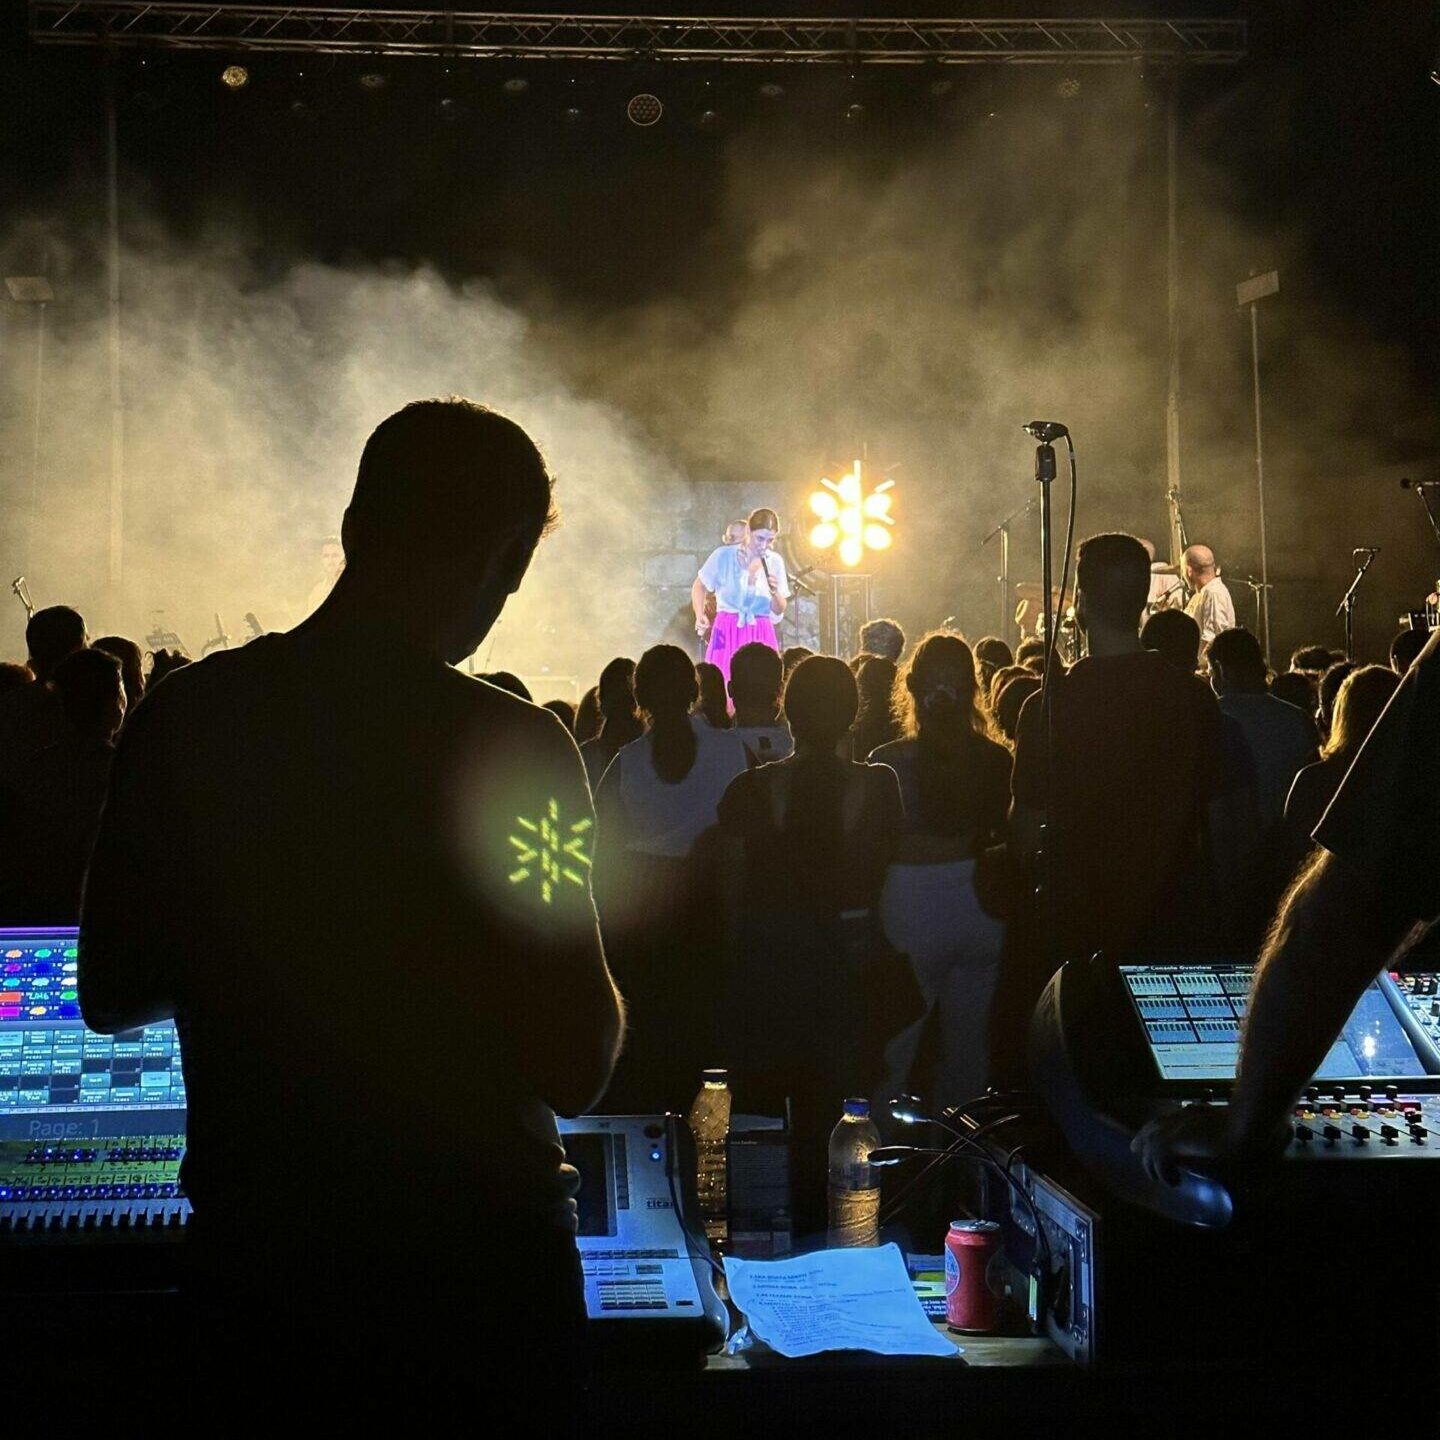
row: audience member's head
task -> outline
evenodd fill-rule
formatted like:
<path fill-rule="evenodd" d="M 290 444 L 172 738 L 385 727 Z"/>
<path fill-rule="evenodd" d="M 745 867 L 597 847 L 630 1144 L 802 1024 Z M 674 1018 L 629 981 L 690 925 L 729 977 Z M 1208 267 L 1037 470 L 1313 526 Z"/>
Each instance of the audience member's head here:
<path fill-rule="evenodd" d="M 93 648 L 82 648 L 67 656 L 55 667 L 52 678 L 70 727 L 78 738 L 86 742 L 111 742 L 124 720 L 126 705 L 121 662 L 112 654 Z"/>
<path fill-rule="evenodd" d="M 323 575 L 333 582 L 343 570 L 345 562 L 344 548 L 339 535 L 328 535 L 322 538 L 320 546 L 320 564 Z"/>
<path fill-rule="evenodd" d="M 636 711 L 634 686 L 636 665 L 632 658 L 621 656 L 610 660 L 601 673 L 597 689 L 598 702 L 601 715 L 607 723 L 612 717 L 632 717 Z"/>
<path fill-rule="evenodd" d="M 601 672 L 598 688 L 598 698 L 602 722 L 599 731 L 608 749 L 614 751 L 643 734 L 644 726 L 637 709 L 634 689 L 636 665 L 632 659 L 622 656 L 611 660 Z"/>
<path fill-rule="evenodd" d="M 736 519 L 727 523 L 722 534 L 722 545 L 739 545 L 748 538 L 748 525 L 745 519 Z"/>
<path fill-rule="evenodd" d="M 78 612 L 69 607 L 56 605 L 37 610 L 29 619 L 25 634 L 30 668 L 36 680 L 44 683 L 50 680 L 57 665 L 67 656 L 86 646 L 87 642 L 85 622 Z"/>
<path fill-rule="evenodd" d="M 573 731 L 576 708 L 571 702 L 557 697 L 546 702 L 541 707 L 554 713 L 565 726 L 567 730 Z"/>
<path fill-rule="evenodd" d="M 1358 668 L 1353 662 L 1342 660 L 1331 664 L 1321 677 L 1317 690 L 1317 703 L 1316 718 L 1323 738 L 1329 735 L 1333 724 L 1334 705 L 1338 692 L 1346 677 Z"/>
<path fill-rule="evenodd" d="M 1037 672 L 1018 663 L 1000 668 L 992 675 L 986 695 L 986 703 L 993 718 L 1000 691 L 1008 681 L 1019 676 L 1034 676 Z"/>
<path fill-rule="evenodd" d="M 24 686 L 34 683 L 34 677 L 28 666 L 17 662 L 0 662 L 0 697 Z"/>
<path fill-rule="evenodd" d="M 150 669 L 146 681 L 146 692 L 152 690 L 169 674 L 192 663 L 190 657 L 177 650 L 161 648 L 152 652 Z"/>
<path fill-rule="evenodd" d="M 974 656 L 977 675 L 982 694 L 986 694 L 993 675 L 999 670 L 1013 664 L 1014 657 L 1010 646 L 1001 637 L 985 636 L 974 647 Z"/>
<path fill-rule="evenodd" d="M 723 729 L 731 727 L 732 721 L 729 713 L 724 676 L 718 666 L 708 662 L 700 662 L 696 667 L 699 690 L 699 698 L 696 709 L 712 727 Z"/>
<path fill-rule="evenodd" d="M 1015 662 L 1017 667 L 1039 674 L 1043 668 L 1045 655 L 1045 642 L 1036 635 L 1022 641 L 1015 653 Z"/>
<path fill-rule="evenodd" d="M 552 478 L 537 446 L 517 424 L 483 405 L 454 397 L 413 402 L 383 421 L 369 437 L 360 460 L 356 484 L 341 527 L 347 567 L 337 585 L 352 587 L 372 609 L 407 617 L 444 660 L 456 663 L 474 651 L 522 580 L 540 538 L 555 522 Z"/>
<path fill-rule="evenodd" d="M 1156 612 L 1147 619 L 1139 635 L 1145 649 L 1155 651 L 1178 669 L 1188 674 L 1194 674 L 1198 666 L 1200 643 L 1200 627 L 1195 619 L 1179 609 L 1167 608 Z"/>
<path fill-rule="evenodd" d="M 1212 642 L 1208 652 L 1212 686 L 1218 696 L 1266 692 L 1268 671 L 1259 642 L 1252 632 L 1243 627 L 1235 627 L 1219 633 Z"/>
<path fill-rule="evenodd" d="M 989 726 L 982 704 L 974 655 L 963 638 L 953 632 L 935 631 L 922 638 L 896 682 L 894 708 L 904 734 L 911 736 L 958 736 L 987 733 Z"/>
<path fill-rule="evenodd" d="M 797 665 L 815 653 L 806 646 L 797 645 L 785 648 L 782 655 L 782 667 L 784 679 L 787 679 Z"/>
<path fill-rule="evenodd" d="M 861 711 L 890 711 L 898 668 L 894 661 L 878 655 L 867 655 L 856 669 L 855 674 Z"/>
<path fill-rule="evenodd" d="M 861 667 L 867 660 L 874 658 L 880 658 L 863 649 L 850 658 L 847 664 L 853 674 L 858 674 Z"/>
<path fill-rule="evenodd" d="M 597 686 L 590 686 L 582 696 L 577 707 L 574 734 L 577 744 L 583 743 L 594 738 L 600 733 L 601 719 Z"/>
<path fill-rule="evenodd" d="M 123 636 L 113 635 L 101 637 L 93 642 L 93 647 L 117 657 L 121 664 L 126 696 L 127 714 L 131 711 L 143 696 L 145 685 L 143 669 L 143 653 L 137 643 Z"/>
<path fill-rule="evenodd" d="M 1089 638 L 1093 649 L 1097 641 L 1123 638 L 1133 643 L 1140 626 L 1140 616 L 1145 607 L 1150 589 L 1149 557 L 1136 537 L 1123 533 L 1105 533 L 1089 537 L 1080 544 L 1076 565 L 1076 621 Z"/>
<path fill-rule="evenodd" d="M 999 689 L 993 710 L 995 722 L 1005 740 L 1013 746 L 1016 738 L 1020 714 L 1026 700 L 1041 689 L 1041 679 L 1032 672 L 1025 671 L 1004 682 Z"/>
<path fill-rule="evenodd" d="M 667 783 L 679 783 L 690 772 L 697 750 L 697 742 L 689 714 L 699 699 L 700 686 L 695 664 L 685 652 L 676 646 L 661 644 L 644 651 L 635 669 L 634 688 L 636 702 L 652 733 L 652 762 L 658 776 Z"/>
<path fill-rule="evenodd" d="M 526 701 L 533 701 L 533 697 L 528 688 L 520 678 L 511 672 L 502 671 L 480 673 L 479 678 Z"/>
<path fill-rule="evenodd" d="M 684 651 L 673 645 L 657 645 L 644 652 L 634 671 L 634 695 L 636 703 L 645 720 L 652 725 L 659 719 L 680 715 L 687 716 L 698 701 L 700 692 L 696 666 Z"/>
<path fill-rule="evenodd" d="M 1400 677 L 1391 669 L 1376 664 L 1355 669 L 1341 684 L 1336 698 L 1332 725 L 1321 756 L 1349 761 L 1359 750 L 1400 683 Z"/>
<path fill-rule="evenodd" d="M 783 668 L 781 656 L 766 644 L 752 642 L 738 648 L 732 657 L 729 693 L 735 707 L 736 725 L 755 725 L 774 724 L 778 719 L 780 696 L 783 684 Z"/>
<path fill-rule="evenodd" d="M 862 651 L 880 656 L 897 664 L 905 647 L 905 635 L 898 623 L 888 618 L 880 618 L 868 622 L 861 627 L 859 638 Z"/>
<path fill-rule="evenodd" d="M 1301 670 L 1292 670 L 1272 676 L 1268 689 L 1272 695 L 1303 710 L 1308 715 L 1313 715 L 1317 706 L 1317 678 L 1312 672 Z"/>
<path fill-rule="evenodd" d="M 1391 667 L 1397 674 L 1402 676 L 1406 673 L 1428 641 L 1429 636 L 1425 631 L 1411 628 L 1407 628 L 1398 632 L 1392 640 L 1389 649 Z"/>
<path fill-rule="evenodd" d="M 1307 645 L 1297 649 L 1290 655 L 1289 670 L 1312 673 L 1317 676 L 1323 673 L 1333 662 L 1330 650 L 1326 647 L 1315 645 Z"/>
<path fill-rule="evenodd" d="M 855 678 L 847 664 L 837 658 L 817 655 L 803 660 L 790 676 L 784 693 L 783 711 L 798 746 L 819 753 L 831 753 L 854 723 L 859 707 L 859 693 Z"/>

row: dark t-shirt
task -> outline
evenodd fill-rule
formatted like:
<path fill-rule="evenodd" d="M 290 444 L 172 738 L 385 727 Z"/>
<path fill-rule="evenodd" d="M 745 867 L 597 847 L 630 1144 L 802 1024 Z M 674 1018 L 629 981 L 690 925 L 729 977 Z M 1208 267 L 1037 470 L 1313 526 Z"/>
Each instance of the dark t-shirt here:
<path fill-rule="evenodd" d="M 1314 834 L 1315 841 L 1343 860 L 1366 870 L 1413 918 L 1430 921 L 1440 917 L 1440 632 L 1435 633 L 1407 672 L 1362 747 Z"/>
<path fill-rule="evenodd" d="M 74 925 L 78 917 L 82 880 L 96 832 L 115 749 L 106 741 L 83 741 L 68 735 L 32 755 L 8 784 L 0 783 L 0 923 Z"/>
<path fill-rule="evenodd" d="M 245 1258 L 283 1251 L 295 1286 L 388 1261 L 439 1287 L 474 1284 L 498 1239 L 514 1246 L 573 1226 L 573 1184 L 550 1111 L 526 1071 L 527 1052 L 575 975 L 600 955 L 588 875 L 594 813 L 576 748 L 555 716 L 385 637 L 340 638 L 301 633 L 265 637 L 172 674 L 141 703 L 123 732 L 87 885 L 79 946 L 80 1003 L 91 1026 L 112 1032 L 173 1014 L 181 1034 L 190 1115 L 183 1181 L 204 1230 L 248 1247 Z"/>
<path fill-rule="evenodd" d="M 1009 803 L 1012 760 L 1005 747 L 979 734 L 964 740 L 954 751 L 937 749 L 927 754 L 921 739 L 903 739 L 879 747 L 871 753 L 871 763 L 888 765 L 898 776 L 904 808 L 905 833 L 940 835 L 982 844 L 1003 828 Z"/>
<path fill-rule="evenodd" d="M 1055 811 L 1050 828 L 1051 874 L 1061 958 L 1098 949 L 1123 950 L 1160 933 L 1179 933 L 1196 904 L 1206 803 L 1216 782 L 1221 724 L 1215 697 L 1203 682 L 1176 669 L 1155 651 L 1119 656 L 1087 657 L 1056 679 L 1054 698 Z M 1046 738 L 1039 692 L 1024 704 L 1018 729 L 1012 786 L 1016 803 L 1039 813 L 1045 809 Z"/>

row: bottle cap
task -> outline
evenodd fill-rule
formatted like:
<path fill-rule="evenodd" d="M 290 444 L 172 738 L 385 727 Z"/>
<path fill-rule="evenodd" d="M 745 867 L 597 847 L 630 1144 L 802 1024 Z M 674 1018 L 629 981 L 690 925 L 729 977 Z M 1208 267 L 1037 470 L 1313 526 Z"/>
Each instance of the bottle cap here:
<path fill-rule="evenodd" d="M 728 1080 L 728 1070 L 724 1068 L 707 1068 L 702 1071 L 702 1083 L 709 1084 L 726 1084 Z"/>
<path fill-rule="evenodd" d="M 869 1100 L 862 1098 L 847 1098 L 844 1102 L 844 1114 L 868 1118 L 870 1111 Z"/>

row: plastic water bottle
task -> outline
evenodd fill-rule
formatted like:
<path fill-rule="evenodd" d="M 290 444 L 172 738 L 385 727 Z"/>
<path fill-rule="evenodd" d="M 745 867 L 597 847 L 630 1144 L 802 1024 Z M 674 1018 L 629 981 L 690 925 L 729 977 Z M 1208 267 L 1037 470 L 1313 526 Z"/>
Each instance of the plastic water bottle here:
<path fill-rule="evenodd" d="M 847 1099 L 844 1103 L 844 1113 L 832 1131 L 828 1151 L 828 1183 L 829 1245 L 837 1247 L 857 1247 L 876 1246 L 879 1242 L 880 1185 L 878 1173 L 869 1163 L 869 1156 L 880 1144 L 879 1133 L 870 1117 L 869 1104 L 866 1099 Z"/>
<path fill-rule="evenodd" d="M 728 1071 L 716 1068 L 702 1071 L 702 1085 L 690 1109 L 688 1120 L 696 1145 L 697 1159 L 697 1188 L 700 1210 L 707 1237 L 713 1248 L 723 1249 L 728 1240 L 728 1196 L 727 1141 L 730 1124 L 732 1097 L 728 1085 Z"/>

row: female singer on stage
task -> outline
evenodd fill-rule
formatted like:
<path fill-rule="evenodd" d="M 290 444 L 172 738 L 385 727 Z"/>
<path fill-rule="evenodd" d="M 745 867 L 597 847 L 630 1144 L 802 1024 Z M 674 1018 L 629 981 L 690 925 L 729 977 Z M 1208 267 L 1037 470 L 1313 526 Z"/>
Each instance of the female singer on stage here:
<path fill-rule="evenodd" d="M 719 668 L 729 685 L 731 656 L 743 644 L 758 642 L 780 651 L 774 624 L 784 613 L 791 591 L 782 557 L 772 549 L 779 527 L 776 512 L 762 507 L 749 514 L 746 535 L 737 545 L 721 545 L 705 560 L 691 589 L 697 634 L 707 638 L 705 660 Z M 715 597 L 716 613 L 712 624 L 705 615 L 706 601 L 711 594 Z"/>

